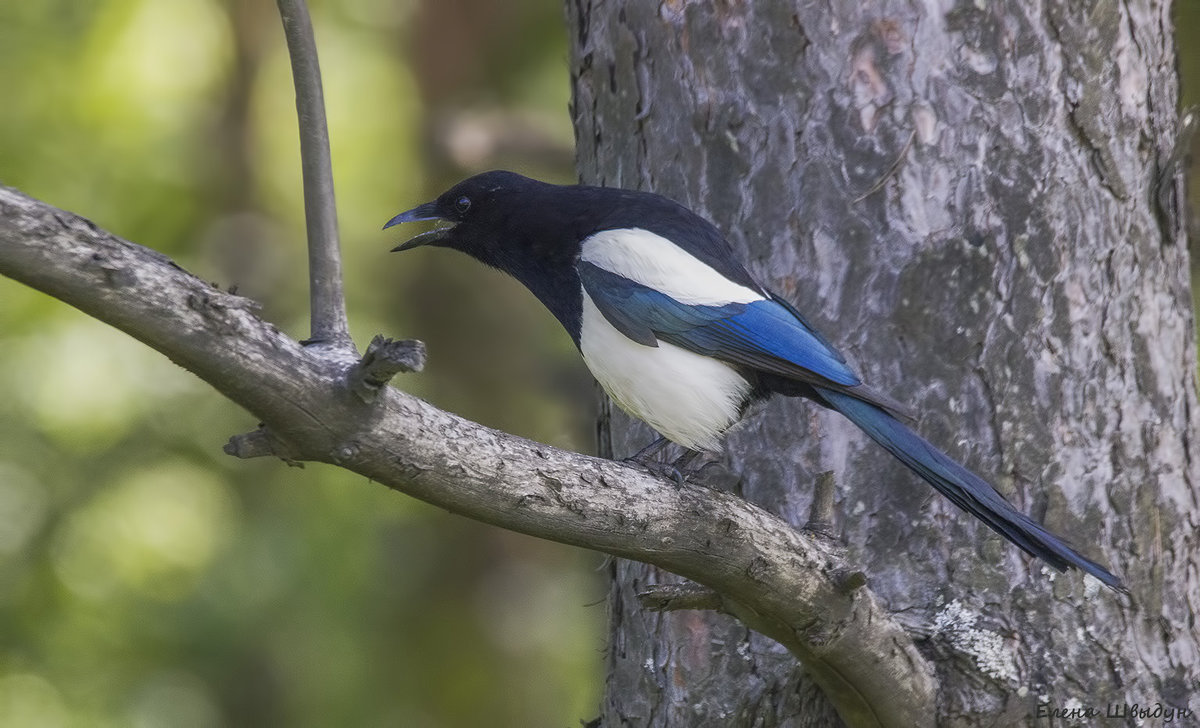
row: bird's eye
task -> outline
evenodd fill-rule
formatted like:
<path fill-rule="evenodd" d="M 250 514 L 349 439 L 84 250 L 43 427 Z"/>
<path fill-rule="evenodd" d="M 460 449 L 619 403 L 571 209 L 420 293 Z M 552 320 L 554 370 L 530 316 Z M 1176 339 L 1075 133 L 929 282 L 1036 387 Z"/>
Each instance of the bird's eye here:
<path fill-rule="evenodd" d="M 463 213 L 467 212 L 471 206 L 471 199 L 466 196 L 461 196 L 456 200 L 455 205 L 458 212 Z"/>

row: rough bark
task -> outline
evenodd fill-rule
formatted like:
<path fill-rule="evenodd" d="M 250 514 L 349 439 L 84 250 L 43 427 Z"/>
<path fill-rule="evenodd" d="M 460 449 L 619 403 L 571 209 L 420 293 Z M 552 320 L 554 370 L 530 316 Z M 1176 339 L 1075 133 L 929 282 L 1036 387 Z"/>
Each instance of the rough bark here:
<path fill-rule="evenodd" d="M 939 678 L 938 720 L 952 725 L 1036 725 L 1040 711 L 1141 704 L 1196 708 L 1200 661 L 1193 617 L 1200 606 L 1194 336 L 1179 183 L 1167 163 L 1177 130 L 1174 52 L 1168 2 L 899 3 L 667 2 L 568 0 L 578 166 L 583 181 L 654 190 L 680 200 L 712 219 L 762 280 L 794 302 L 854 361 L 869 382 L 916 408 L 918 430 L 996 484 L 1013 502 L 1125 577 L 1133 598 L 1126 601 L 1073 574 L 1056 577 L 941 499 L 844 421 L 801 401 L 777 400 L 728 438 L 726 461 L 740 477 L 733 490 L 795 524 L 803 522 L 817 473 L 837 472 L 837 531 L 887 607 L 909 624 Z M 647 613 L 635 596 L 644 585 L 672 580 L 654 567 L 620 561 L 614 565 L 608 687 L 600 722 L 607 726 L 828 726 L 837 719 L 794 657 L 728 618 L 706 612 Z M 648 430 L 610 412 L 601 445 L 623 456 L 647 441 Z"/>

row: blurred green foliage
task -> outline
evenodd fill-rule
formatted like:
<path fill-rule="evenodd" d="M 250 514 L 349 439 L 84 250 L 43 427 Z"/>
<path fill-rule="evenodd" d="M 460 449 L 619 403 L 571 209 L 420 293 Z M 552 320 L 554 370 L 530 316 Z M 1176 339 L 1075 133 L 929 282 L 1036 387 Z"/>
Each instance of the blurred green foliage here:
<path fill-rule="evenodd" d="M 601 678 L 603 608 L 598 556 L 529 539 L 453 517 L 334 468 L 233 460 L 220 452 L 228 435 L 254 428 L 255 420 L 156 353 L 53 299 L 0 278 L 0 726 L 570 726 L 594 714 Z M 396 383 L 464 416 L 553 444 L 589 451 L 591 386 L 566 337 L 526 293 L 500 276 L 442 250 L 389 257 L 386 250 L 410 230 L 379 232 L 382 222 L 472 171 L 499 165 L 558 180 L 572 177 L 565 38 L 557 2 L 312 0 L 329 115 L 353 334 L 361 345 L 374 333 L 426 339 L 430 368 Z M 263 316 L 299 339 L 308 333 L 297 134 L 290 75 L 275 5 L 267 0 L 43 0 L 0 5 L 0 182 L 82 215 L 123 237 L 163 251 L 197 274 L 263 302 Z"/>
<path fill-rule="evenodd" d="M 1200 3 L 1195 0 L 1179 0 L 1172 5 L 1175 24 L 1180 84 L 1180 110 L 1200 111 L 1200 43 L 1195 42 L 1200 36 Z M 1197 242 L 1200 238 L 1200 185 L 1195 182 L 1200 172 L 1200 134 L 1193 133 L 1186 148 L 1188 153 L 1185 162 L 1188 183 L 1187 190 L 1189 246 L 1191 254 L 1191 267 L 1194 281 L 1200 276 L 1200 251 L 1197 247 Z M 1200 295 L 1194 282 L 1193 289 L 1193 300 L 1200 311 Z M 1200 317 L 1196 323 L 1200 329 Z"/>

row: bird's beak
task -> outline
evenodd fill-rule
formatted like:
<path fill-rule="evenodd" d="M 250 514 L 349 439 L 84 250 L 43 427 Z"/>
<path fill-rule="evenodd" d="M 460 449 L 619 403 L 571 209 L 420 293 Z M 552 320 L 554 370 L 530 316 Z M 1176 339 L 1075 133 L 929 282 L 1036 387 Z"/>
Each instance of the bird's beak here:
<path fill-rule="evenodd" d="M 441 219 L 436 207 L 436 201 L 424 204 L 395 216 L 384 225 L 383 229 L 402 223 L 430 220 Z M 426 245 L 436 244 L 447 239 L 451 227 L 443 227 L 416 236 L 404 243 L 392 248 L 392 252 L 399 252 Z"/>
<path fill-rule="evenodd" d="M 405 242 L 398 245 L 392 248 L 390 252 L 400 252 L 427 245 L 437 245 L 444 242 L 448 239 L 453 227 L 442 227 L 418 235 Z"/>

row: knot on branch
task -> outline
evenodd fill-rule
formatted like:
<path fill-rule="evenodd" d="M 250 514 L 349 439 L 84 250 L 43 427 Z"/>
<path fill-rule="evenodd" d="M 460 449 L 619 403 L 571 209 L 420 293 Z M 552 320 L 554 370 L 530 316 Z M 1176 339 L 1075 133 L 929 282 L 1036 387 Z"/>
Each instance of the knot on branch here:
<path fill-rule="evenodd" d="M 290 466 L 297 467 L 303 467 L 303 463 L 295 459 L 295 455 L 281 440 L 276 437 L 264 426 L 260 425 L 258 429 L 250 432 L 231 436 L 223 450 L 226 454 L 243 459 L 247 459 L 259 457 L 278 457 Z"/>
<path fill-rule="evenodd" d="M 372 340 L 363 356 L 349 373 L 349 383 L 351 388 L 364 403 L 372 403 L 382 389 L 396 374 L 417 372 L 423 369 L 426 357 L 425 343 L 417 340 L 394 340 L 377 335 Z"/>
<path fill-rule="evenodd" d="M 831 580 L 842 594 L 849 596 L 866 585 L 868 580 L 866 575 L 861 569 L 847 568 L 840 568 L 834 570 L 830 575 Z"/>

